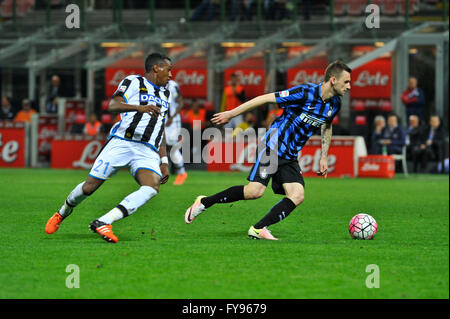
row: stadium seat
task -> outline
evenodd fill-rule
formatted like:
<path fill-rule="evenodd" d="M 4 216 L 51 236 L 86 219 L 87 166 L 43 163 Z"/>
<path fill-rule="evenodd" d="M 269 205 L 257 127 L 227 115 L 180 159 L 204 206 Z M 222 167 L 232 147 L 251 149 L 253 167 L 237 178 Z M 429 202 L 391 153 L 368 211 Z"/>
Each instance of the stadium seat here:
<path fill-rule="evenodd" d="M 392 111 L 392 104 L 389 100 L 385 100 L 381 102 L 381 111 L 385 112 L 389 112 Z"/>
<path fill-rule="evenodd" d="M 350 15 L 357 16 L 361 15 L 364 10 L 366 5 L 366 1 L 364 0 L 349 0 L 348 3 L 348 14 Z"/>
<path fill-rule="evenodd" d="M 12 17 L 13 13 L 13 1 L 11 0 L 4 0 L 1 4 L 0 8 L 1 16 L 4 18 L 8 18 Z"/>
<path fill-rule="evenodd" d="M 214 106 L 212 102 L 210 101 L 205 101 L 204 103 L 204 107 L 206 111 L 214 111 Z"/>
<path fill-rule="evenodd" d="M 86 118 L 85 114 L 78 113 L 77 115 L 76 113 L 75 122 L 77 124 L 84 124 L 86 122 Z"/>
<path fill-rule="evenodd" d="M 355 118 L 355 125 L 360 126 L 365 126 L 367 124 L 367 120 L 366 116 L 362 115 L 357 115 Z"/>
<path fill-rule="evenodd" d="M 103 100 L 101 104 L 101 110 L 104 111 L 108 110 L 109 106 L 109 100 Z"/>
<path fill-rule="evenodd" d="M 355 111 L 364 111 L 365 109 L 365 102 L 362 100 L 353 100 L 351 104 L 352 110 Z"/>
<path fill-rule="evenodd" d="M 333 119 L 332 124 L 334 125 L 338 125 L 339 123 L 339 117 L 337 114 Z"/>
<path fill-rule="evenodd" d="M 385 1 L 382 1 L 382 14 L 389 15 L 397 15 L 398 11 L 398 1 L 387 0 L 383 0 Z"/>
<path fill-rule="evenodd" d="M 346 8 L 347 0 L 336 0 L 334 3 L 334 12 L 333 10 L 334 15 L 338 16 L 342 16 L 346 14 Z"/>
<path fill-rule="evenodd" d="M 403 15 L 406 13 L 406 1 L 404 0 L 395 0 L 399 5 L 399 12 L 402 16 Z M 416 0 L 410 0 L 409 3 L 409 14 L 412 15 L 415 11 L 416 8 L 418 4 Z"/>
<path fill-rule="evenodd" d="M 112 120 L 112 115 L 110 114 L 102 114 L 101 117 L 101 122 L 104 124 L 111 124 Z"/>
<path fill-rule="evenodd" d="M 394 158 L 395 161 L 402 161 L 402 169 L 405 176 L 406 177 L 408 177 L 407 161 L 406 156 L 406 150 L 407 146 L 405 144 L 402 148 L 402 154 L 394 154 L 390 155 Z"/>

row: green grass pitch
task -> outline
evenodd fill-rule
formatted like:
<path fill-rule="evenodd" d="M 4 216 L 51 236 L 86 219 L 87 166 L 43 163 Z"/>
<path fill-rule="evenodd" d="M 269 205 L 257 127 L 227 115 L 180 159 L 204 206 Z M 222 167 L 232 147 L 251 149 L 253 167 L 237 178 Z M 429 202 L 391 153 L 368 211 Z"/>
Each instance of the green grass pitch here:
<path fill-rule="evenodd" d="M 281 240 L 276 242 L 247 239 L 247 229 L 262 217 L 282 197 L 273 193 L 270 186 L 261 199 L 213 206 L 190 225 L 184 223 L 184 212 L 197 195 L 215 193 L 231 186 L 246 184 L 246 173 L 214 173 L 191 171 L 185 186 L 172 186 L 173 178 L 161 188 L 160 194 L 131 216 L 114 224 L 113 228 L 120 241 L 116 244 L 107 243 L 88 229 L 89 222 L 107 212 L 138 186 L 126 170 L 120 172 L 80 205 L 55 234 L 47 235 L 44 231 L 45 222 L 62 204 L 68 193 L 87 176 L 87 171 L 35 169 L 0 169 L 0 237 L 0 298 L 149 298 L 154 299 L 241 298 L 245 299 L 362 298 L 449 298 L 449 176 L 414 175 L 407 179 L 400 175 L 394 179 L 334 179 L 306 178 L 306 200 L 287 219 L 271 227 L 273 234 Z M 377 221 L 380 229 L 373 240 L 361 241 L 350 239 L 347 228 L 351 217 L 359 212 L 370 213 Z M 65 271 L 70 263 L 79 266 L 80 288 L 66 288 L 66 279 L 73 273 Z M 372 274 L 365 269 L 370 264 L 378 265 L 380 288 L 366 288 L 366 278 Z"/>

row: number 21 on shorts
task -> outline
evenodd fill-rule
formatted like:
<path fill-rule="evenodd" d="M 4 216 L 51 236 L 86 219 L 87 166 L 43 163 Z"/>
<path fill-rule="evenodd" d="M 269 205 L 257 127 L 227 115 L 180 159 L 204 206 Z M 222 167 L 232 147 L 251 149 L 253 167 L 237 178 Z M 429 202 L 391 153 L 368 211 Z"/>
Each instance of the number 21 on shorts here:
<path fill-rule="evenodd" d="M 104 165 L 105 166 L 103 170 L 103 175 L 106 175 L 106 173 L 110 163 L 108 162 L 103 162 L 103 160 L 99 160 L 97 165 L 94 169 L 95 172 L 100 172 L 100 167 Z"/>

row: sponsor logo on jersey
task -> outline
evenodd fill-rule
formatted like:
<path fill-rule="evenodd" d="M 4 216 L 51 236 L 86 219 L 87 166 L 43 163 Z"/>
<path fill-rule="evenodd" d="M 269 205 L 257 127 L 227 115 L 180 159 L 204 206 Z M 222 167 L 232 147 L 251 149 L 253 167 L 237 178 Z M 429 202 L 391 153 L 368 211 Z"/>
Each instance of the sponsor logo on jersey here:
<path fill-rule="evenodd" d="M 310 124 L 315 127 L 320 127 L 323 123 L 324 125 L 324 121 L 308 114 L 304 113 L 303 112 L 300 116 L 301 121 L 307 124 Z"/>
<path fill-rule="evenodd" d="M 122 92 L 125 92 L 127 88 L 127 86 L 125 85 L 124 85 L 120 86 L 121 87 L 117 90 L 119 91 Z"/>
<path fill-rule="evenodd" d="M 153 102 L 167 108 L 169 107 L 169 103 L 166 101 L 162 100 L 162 99 L 151 94 L 140 94 L 140 102 L 145 102 L 149 103 Z"/>

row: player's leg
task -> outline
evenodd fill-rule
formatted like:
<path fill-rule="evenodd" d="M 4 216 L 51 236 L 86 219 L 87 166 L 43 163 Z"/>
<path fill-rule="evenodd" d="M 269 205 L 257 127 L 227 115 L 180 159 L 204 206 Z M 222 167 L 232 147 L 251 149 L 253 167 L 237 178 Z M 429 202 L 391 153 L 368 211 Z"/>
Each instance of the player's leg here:
<path fill-rule="evenodd" d="M 250 238 L 265 239 L 277 240 L 270 232 L 267 228 L 271 225 L 275 224 L 288 217 L 291 212 L 299 205 L 303 202 L 304 198 L 304 187 L 299 183 L 286 183 L 282 185 L 286 195 L 286 196 L 271 208 L 271 209 L 263 218 L 250 228 L 248 234 Z"/>
<path fill-rule="evenodd" d="M 169 157 L 174 167 L 177 174 L 176 178 L 173 184 L 176 185 L 180 185 L 184 184 L 188 176 L 188 175 L 185 170 L 183 157 L 181 153 L 180 149 L 176 144 L 171 150 L 169 153 Z"/>
<path fill-rule="evenodd" d="M 216 204 L 232 203 L 241 200 L 250 200 L 260 198 L 263 194 L 267 186 L 259 182 L 251 182 L 246 185 L 233 186 L 229 188 L 210 196 L 198 196 L 193 204 L 187 210 L 185 214 L 185 222 L 189 224 L 194 220 L 197 216 L 208 208 Z"/>
<path fill-rule="evenodd" d="M 79 184 L 70 192 L 61 208 L 48 220 L 44 231 L 48 234 L 52 234 L 56 232 L 63 220 L 67 217 L 72 213 L 74 208 L 81 203 L 84 199 L 92 194 L 103 184 L 104 180 L 88 176 L 88 178 L 83 182 Z"/>
<path fill-rule="evenodd" d="M 288 160 L 280 159 L 278 165 L 278 170 L 272 177 L 272 188 L 275 194 L 286 195 L 283 199 L 273 206 L 267 214 L 263 218 L 250 228 L 248 233 L 251 238 L 271 239 L 276 240 L 266 228 L 284 219 L 299 205 L 304 201 L 304 182 L 298 162 L 295 160 Z"/>
<path fill-rule="evenodd" d="M 253 166 L 247 179 L 249 182 L 246 186 L 242 185 L 232 187 L 210 196 L 198 196 L 192 205 L 186 210 L 185 217 L 185 222 L 189 224 L 201 213 L 215 204 L 229 203 L 241 200 L 257 199 L 263 195 L 272 174 L 266 173 L 267 163 L 261 162 L 261 154 L 267 150 L 264 148 L 257 160 Z"/>
<path fill-rule="evenodd" d="M 90 225 L 91 229 L 99 234 L 105 241 L 116 243 L 119 239 L 112 233 L 112 223 L 131 215 L 139 208 L 158 193 L 161 178 L 161 174 L 159 166 L 159 155 L 148 147 L 142 144 L 135 145 L 131 144 L 133 148 L 133 158 L 130 163 L 130 171 L 140 186 L 138 190 L 126 196 L 117 206 L 101 217 L 93 221 Z"/>

